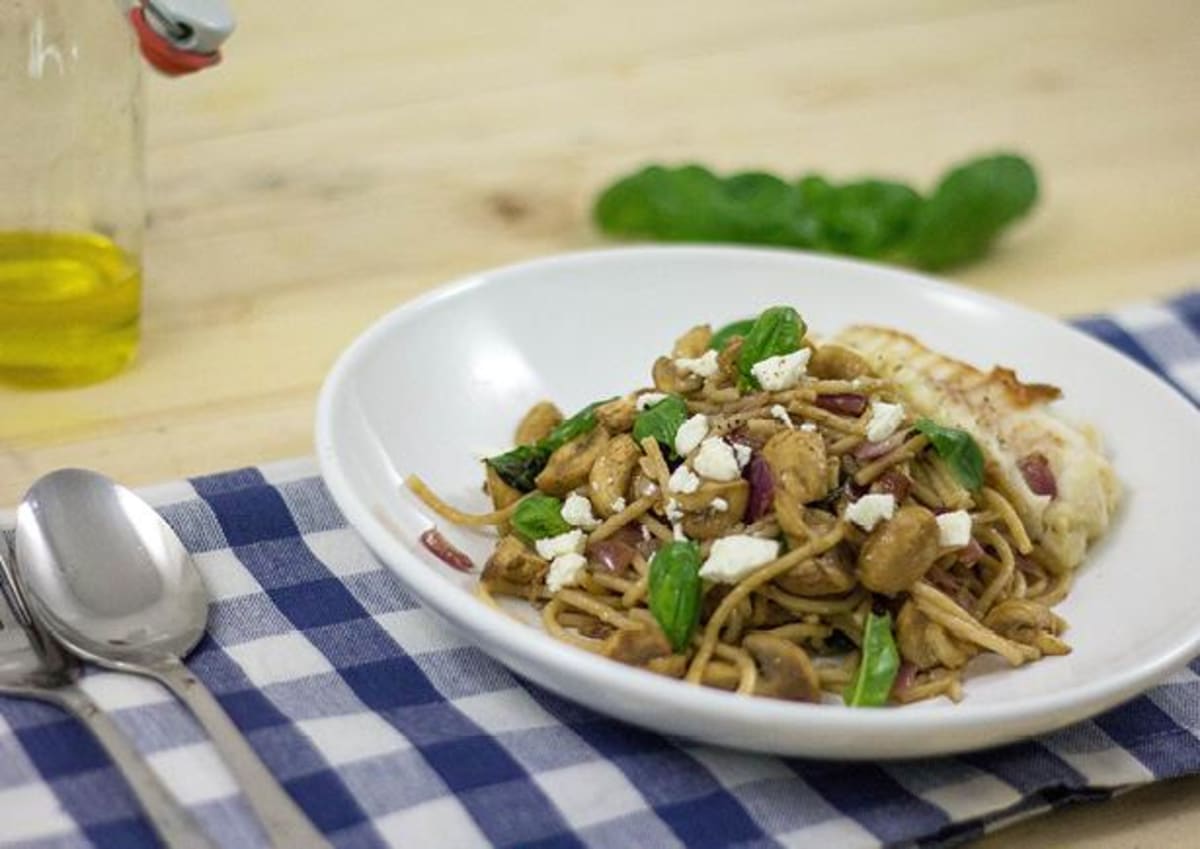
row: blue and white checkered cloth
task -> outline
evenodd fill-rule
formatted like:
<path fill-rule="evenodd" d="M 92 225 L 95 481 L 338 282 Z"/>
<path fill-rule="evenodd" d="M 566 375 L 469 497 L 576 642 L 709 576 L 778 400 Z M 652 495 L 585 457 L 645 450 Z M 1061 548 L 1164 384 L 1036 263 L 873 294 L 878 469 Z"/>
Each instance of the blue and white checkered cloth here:
<path fill-rule="evenodd" d="M 1102 716 L 1036 740 L 952 758 L 877 764 L 832 763 L 735 753 L 668 739 L 592 713 L 519 680 L 428 614 L 345 524 L 308 460 L 216 474 L 147 491 L 193 552 L 213 595 L 209 633 L 189 661 L 294 798 L 338 847 L 628 847 L 957 845 L 1023 817 L 1080 800 L 1102 799 L 1135 785 L 1200 770 L 1200 660 L 1144 695 Z M 149 848 L 156 841 L 115 769 L 80 725 L 53 707 L 0 698 L 0 846 Z M 157 771 L 223 847 L 263 846 L 253 817 L 204 735 L 181 707 L 154 683 L 128 676 L 96 672 L 84 686 L 129 734 Z M 1079 325 L 1159 373 L 1194 400 L 1200 399 L 1200 291 L 1166 303 L 1079 321 Z"/>

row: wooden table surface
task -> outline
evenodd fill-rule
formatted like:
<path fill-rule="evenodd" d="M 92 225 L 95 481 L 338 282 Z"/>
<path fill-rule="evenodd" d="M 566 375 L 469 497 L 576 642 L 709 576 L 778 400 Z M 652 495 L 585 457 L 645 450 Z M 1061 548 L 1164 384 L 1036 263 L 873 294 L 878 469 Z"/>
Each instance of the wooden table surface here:
<path fill-rule="evenodd" d="M 61 465 L 87 465 L 137 484 L 311 452 L 313 402 L 324 374 L 341 348 L 382 312 L 439 283 L 474 269 L 602 243 L 588 223 L 589 199 L 606 180 L 648 160 L 698 160 L 723 168 L 820 169 L 836 177 L 888 173 L 927 184 L 946 164 L 997 147 L 1021 150 L 1035 160 L 1045 183 L 1042 205 L 989 259 L 956 275 L 966 284 L 1057 314 L 1105 308 L 1200 282 L 1200 3 L 1111 0 L 861 2 L 774 0 L 729 2 L 453 3 L 365 0 L 345 4 L 237 0 L 240 26 L 221 68 L 188 80 L 150 80 L 150 214 L 144 347 L 136 366 L 113 381 L 81 390 L 32 393 L 0 389 L 0 504 L 13 502 L 35 475 Z M 987 848 L 1195 846 L 1200 818 L 1200 778 L 1027 822 L 982 842 Z"/>

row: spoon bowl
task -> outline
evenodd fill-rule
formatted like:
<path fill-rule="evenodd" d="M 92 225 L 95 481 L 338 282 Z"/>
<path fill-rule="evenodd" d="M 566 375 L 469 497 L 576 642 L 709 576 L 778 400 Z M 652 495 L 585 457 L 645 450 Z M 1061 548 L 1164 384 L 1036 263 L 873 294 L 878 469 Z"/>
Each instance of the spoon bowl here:
<path fill-rule="evenodd" d="M 41 478 L 30 489 L 17 513 L 17 555 L 23 587 L 36 615 L 79 656 L 117 668 L 156 663 L 164 658 L 185 656 L 199 642 L 206 628 L 208 597 L 199 573 L 183 544 L 158 513 L 133 492 L 98 473 L 79 469 L 60 469 Z"/>

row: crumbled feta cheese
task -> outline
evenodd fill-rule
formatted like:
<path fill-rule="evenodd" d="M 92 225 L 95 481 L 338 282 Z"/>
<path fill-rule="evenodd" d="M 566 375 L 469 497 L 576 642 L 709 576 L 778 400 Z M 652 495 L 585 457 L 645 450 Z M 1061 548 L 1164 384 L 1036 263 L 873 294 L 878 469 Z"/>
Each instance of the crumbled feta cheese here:
<path fill-rule="evenodd" d="M 726 482 L 736 480 L 740 475 L 740 468 L 733 447 L 718 436 L 704 439 L 693 461 L 694 470 L 704 477 L 712 480 Z"/>
<path fill-rule="evenodd" d="M 580 574 L 586 566 L 587 562 L 586 558 L 578 553 L 571 552 L 560 555 L 553 559 L 546 577 L 546 584 L 551 593 L 555 593 L 563 588 L 577 583 Z"/>
<path fill-rule="evenodd" d="M 673 538 L 677 541 L 683 542 L 688 540 L 682 528 L 682 524 L 676 523 L 672 525 Z"/>
<path fill-rule="evenodd" d="M 686 457 L 701 443 L 708 433 L 708 417 L 700 412 L 689 417 L 678 429 L 675 436 L 675 451 L 682 457 Z"/>
<path fill-rule="evenodd" d="M 699 573 L 702 578 L 721 583 L 736 583 L 759 567 L 778 558 L 779 544 L 776 540 L 763 539 L 746 535 L 732 535 L 719 538 L 713 542 L 708 557 L 702 566 Z"/>
<path fill-rule="evenodd" d="M 699 488 L 700 482 L 699 477 L 690 469 L 685 465 L 680 464 L 675 470 L 670 477 L 668 483 L 668 488 L 669 492 L 687 494 L 693 493 Z"/>
<path fill-rule="evenodd" d="M 622 512 L 628 507 L 625 497 L 619 497 L 612 502 L 611 507 L 614 514 Z"/>
<path fill-rule="evenodd" d="M 867 426 L 867 439 L 872 442 L 879 442 L 885 440 L 896 432 L 903 420 L 905 411 L 902 404 L 895 404 L 879 401 L 871 401 L 871 417 Z"/>
<path fill-rule="evenodd" d="M 753 455 L 753 451 L 750 447 L 740 443 L 732 443 L 736 463 L 737 462 L 739 469 L 743 469 L 750 461 Z"/>
<path fill-rule="evenodd" d="M 576 529 L 556 536 L 539 539 L 535 541 L 535 547 L 539 556 L 547 560 L 551 560 L 561 555 L 571 553 L 582 553 L 585 543 L 585 538 L 582 530 Z"/>
<path fill-rule="evenodd" d="M 591 530 L 599 526 L 599 521 L 593 513 L 592 505 L 589 499 L 576 493 L 572 493 L 567 498 L 561 510 L 561 516 L 569 525 L 587 530 Z"/>
<path fill-rule="evenodd" d="M 938 515 L 936 519 L 939 531 L 939 542 L 942 547 L 951 548 L 960 548 L 969 544 L 971 537 L 972 521 L 968 512 L 964 510 L 959 510 Z"/>
<path fill-rule="evenodd" d="M 880 521 L 892 518 L 895 510 L 895 497 L 890 494 L 865 494 L 846 508 L 845 518 L 867 531 L 871 531 Z"/>
<path fill-rule="evenodd" d="M 672 498 L 667 500 L 665 507 L 666 516 L 670 522 L 675 522 L 682 521 L 683 513 L 676 500 Z"/>
<path fill-rule="evenodd" d="M 805 421 L 800 426 L 800 430 L 806 432 L 818 432 L 818 427 L 815 423 Z"/>
<path fill-rule="evenodd" d="M 649 407 L 663 400 L 668 396 L 664 393 L 656 392 L 646 392 L 636 398 L 635 406 L 638 411 L 643 411 Z"/>
<path fill-rule="evenodd" d="M 770 391 L 781 391 L 794 387 L 805 373 L 811 353 L 810 349 L 804 348 L 791 354 L 769 357 L 755 364 L 751 369 L 751 373 L 763 389 Z"/>
<path fill-rule="evenodd" d="M 718 369 L 718 352 L 714 350 L 708 350 L 701 356 L 697 358 L 679 358 L 674 360 L 674 364 L 677 370 L 691 373 L 706 378 L 716 373 Z"/>
<path fill-rule="evenodd" d="M 773 404 L 770 409 L 771 415 L 790 429 L 795 427 L 786 408 L 780 404 Z"/>
<path fill-rule="evenodd" d="M 725 512 L 729 509 L 729 505 L 726 499 L 719 497 L 714 497 L 710 503 L 710 508 L 715 512 Z"/>

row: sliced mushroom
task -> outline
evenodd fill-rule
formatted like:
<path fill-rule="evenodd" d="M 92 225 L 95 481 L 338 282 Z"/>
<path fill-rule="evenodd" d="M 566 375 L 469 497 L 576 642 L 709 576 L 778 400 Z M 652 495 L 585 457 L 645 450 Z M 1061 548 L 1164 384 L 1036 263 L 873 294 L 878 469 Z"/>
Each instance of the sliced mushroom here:
<path fill-rule="evenodd" d="M 696 391 L 703 385 L 703 379 L 697 375 L 679 370 L 674 364 L 673 360 L 667 357 L 659 357 L 655 362 L 652 369 L 652 377 L 656 389 L 660 392 L 683 395 Z"/>
<path fill-rule="evenodd" d="M 797 645 L 779 636 L 761 632 L 746 635 L 741 645 L 752 655 L 759 669 L 759 674 L 755 689 L 756 695 L 789 700 L 815 702 L 819 700 L 821 692 L 819 678 L 806 652 Z"/>
<path fill-rule="evenodd" d="M 896 619 L 896 642 L 902 658 L 920 669 L 928 669 L 940 666 L 950 669 L 960 668 L 979 652 L 977 647 L 959 640 L 948 634 L 943 627 L 927 618 L 918 608 L 914 601 L 910 600 L 905 602 Z"/>
<path fill-rule="evenodd" d="M 490 583 L 502 582 L 513 588 L 525 588 L 531 598 L 535 596 L 542 584 L 549 567 L 548 562 L 541 558 L 518 537 L 510 534 L 501 538 L 485 565 L 482 577 L 485 582 Z"/>
<path fill-rule="evenodd" d="M 614 506 L 619 499 L 625 499 L 640 455 L 640 449 L 629 434 L 622 434 L 609 440 L 591 468 L 588 477 L 591 501 L 598 514 L 605 517 L 611 516 L 617 511 Z"/>
<path fill-rule="evenodd" d="M 521 498 L 522 493 L 504 481 L 490 464 L 485 463 L 486 477 L 486 489 L 493 502 L 495 509 L 499 510 L 508 506 Z"/>
<path fill-rule="evenodd" d="M 845 546 L 840 545 L 814 558 L 798 564 L 775 580 L 776 585 L 785 591 L 797 595 L 809 597 L 815 596 L 842 595 L 853 589 L 857 582 L 853 569 L 852 559 Z"/>
<path fill-rule="evenodd" d="M 684 514 L 681 524 L 684 534 L 691 539 L 713 539 L 723 535 L 732 527 L 743 520 L 751 491 L 748 482 L 739 478 L 729 482 L 706 481 L 693 493 L 678 493 L 673 496 Z M 725 502 L 725 509 L 718 509 L 713 506 L 713 501 L 719 497 Z"/>
<path fill-rule="evenodd" d="M 708 348 L 713 335 L 710 325 L 703 324 L 692 327 L 675 341 L 672 351 L 673 358 L 697 358 L 703 355 Z"/>
<path fill-rule="evenodd" d="M 908 505 L 899 508 L 892 517 L 869 534 L 859 553 L 858 564 L 859 576 L 864 586 L 875 592 L 893 594 L 908 590 L 930 569 L 940 553 L 938 526 L 934 514 L 926 508 L 915 505 Z"/>
<path fill-rule="evenodd" d="M 635 628 L 622 628 L 613 633 L 605 642 L 601 650 L 602 655 L 623 663 L 672 677 L 681 677 L 686 669 L 686 656 L 675 654 L 667 637 L 656 623 L 644 621 Z"/>
<path fill-rule="evenodd" d="M 825 446 L 820 434 L 799 430 L 785 430 L 773 436 L 763 447 L 762 455 L 770 466 L 775 483 L 774 505 L 777 519 L 786 533 L 803 537 L 807 533 L 804 521 L 804 505 L 823 497 L 829 492 L 829 479 Z"/>
<path fill-rule="evenodd" d="M 628 432 L 632 429 L 637 413 L 635 402 L 631 397 L 621 397 L 605 403 L 596 408 L 595 412 L 598 423 L 612 434 Z"/>
<path fill-rule="evenodd" d="M 515 433 L 515 444 L 522 445 L 534 443 L 548 435 L 563 419 L 562 413 L 552 402 L 542 401 L 532 406 L 519 423 Z"/>
<path fill-rule="evenodd" d="M 734 382 L 739 378 L 740 374 L 738 367 L 738 363 L 743 342 L 743 338 L 738 336 L 732 338 L 718 354 L 718 373 L 728 382 Z"/>
<path fill-rule="evenodd" d="M 585 483 L 595 462 L 603 452 L 609 441 L 608 433 L 601 427 L 595 427 L 591 431 L 568 442 L 555 451 L 550 457 L 545 467 L 535 479 L 537 489 L 553 495 L 562 496 Z"/>
<path fill-rule="evenodd" d="M 1053 649 L 1062 643 L 1056 639 L 1065 630 L 1065 621 L 1043 604 L 1029 600 L 1012 598 L 1002 601 L 994 606 L 983 619 L 983 624 L 1007 639 L 1024 644 L 1041 648 L 1043 644 Z M 1041 639 L 1046 636 L 1056 638 L 1053 642 Z M 1047 653 L 1062 653 L 1054 650 Z"/>
<path fill-rule="evenodd" d="M 851 349 L 835 344 L 825 344 L 814 348 L 807 367 L 808 373 L 820 379 L 849 380 L 870 375 L 870 366 L 866 359 Z"/>

